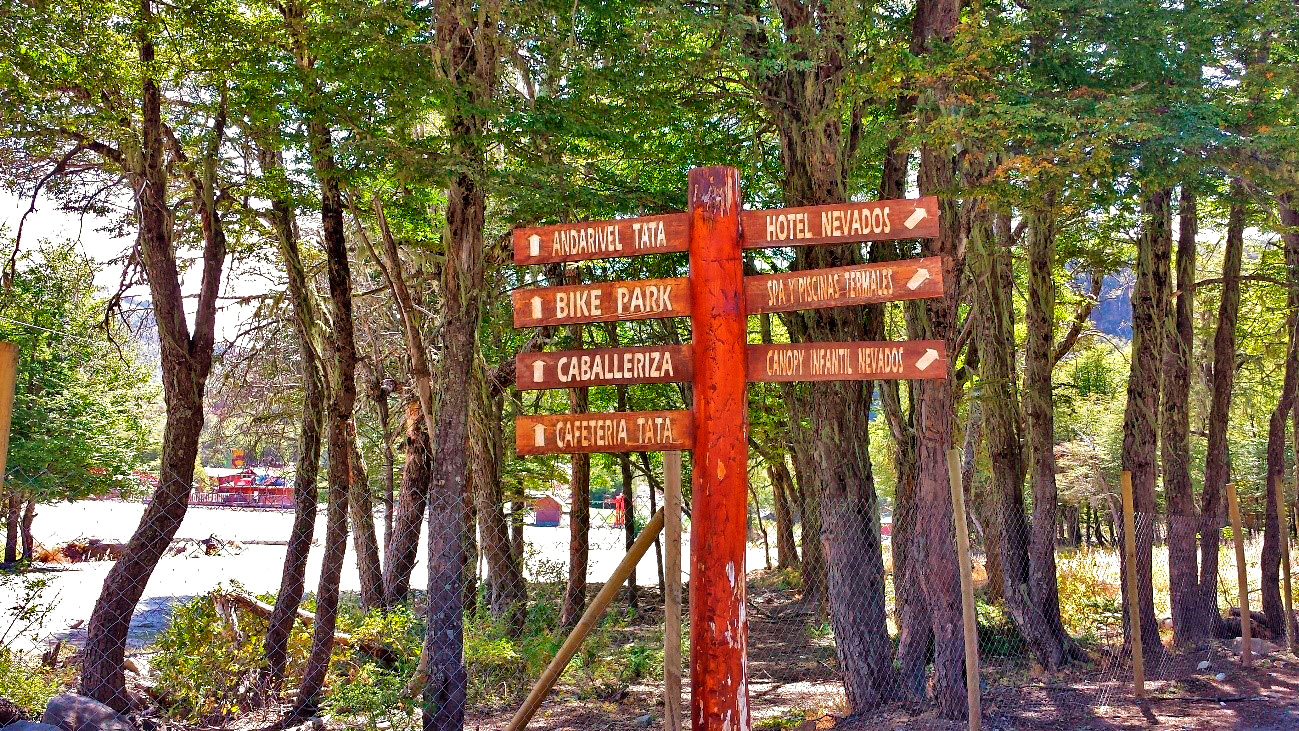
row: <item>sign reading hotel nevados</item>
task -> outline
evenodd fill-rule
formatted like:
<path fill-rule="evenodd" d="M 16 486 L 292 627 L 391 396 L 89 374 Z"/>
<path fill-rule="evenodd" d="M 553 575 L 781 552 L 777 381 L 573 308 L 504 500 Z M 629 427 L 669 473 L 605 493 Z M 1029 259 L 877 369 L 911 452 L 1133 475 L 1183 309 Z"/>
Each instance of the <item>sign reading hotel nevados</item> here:
<path fill-rule="evenodd" d="M 513 233 L 514 260 L 516 264 L 534 264 L 578 261 L 637 255 L 683 252 L 687 250 L 689 221 L 686 213 L 603 221 L 516 229 Z"/>
<path fill-rule="evenodd" d="M 521 416 L 516 419 L 516 451 L 520 456 L 558 453 L 653 451 L 685 450 L 693 447 L 693 427 L 691 411 L 672 411 L 616 413 L 571 414 L 540 416 Z"/>
<path fill-rule="evenodd" d="M 937 197 L 930 196 L 923 198 L 840 204 L 741 213 L 744 248 L 761 248 L 935 237 L 939 232 Z"/>

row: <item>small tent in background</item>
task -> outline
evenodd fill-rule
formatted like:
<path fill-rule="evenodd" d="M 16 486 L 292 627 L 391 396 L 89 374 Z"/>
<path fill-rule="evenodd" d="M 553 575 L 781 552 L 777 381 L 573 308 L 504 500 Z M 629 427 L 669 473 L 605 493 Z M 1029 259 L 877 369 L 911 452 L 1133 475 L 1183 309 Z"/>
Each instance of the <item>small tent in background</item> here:
<path fill-rule="evenodd" d="M 563 512 L 563 505 L 552 496 L 546 495 L 536 500 L 533 505 L 536 527 L 557 527 L 561 524 Z"/>

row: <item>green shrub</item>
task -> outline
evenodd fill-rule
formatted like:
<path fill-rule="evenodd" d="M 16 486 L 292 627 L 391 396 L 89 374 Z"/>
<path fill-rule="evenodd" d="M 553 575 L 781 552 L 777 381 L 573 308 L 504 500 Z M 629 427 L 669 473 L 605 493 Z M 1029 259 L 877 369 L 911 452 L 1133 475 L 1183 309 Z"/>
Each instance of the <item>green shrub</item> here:
<path fill-rule="evenodd" d="M 1084 549 L 1060 554 L 1057 558 L 1057 571 L 1061 616 L 1068 634 L 1087 644 L 1094 644 L 1100 640 L 1102 634 L 1122 625 L 1122 609 L 1119 597 L 1118 555 L 1115 549 Z"/>
<path fill-rule="evenodd" d="M 36 718 L 40 716 L 50 698 L 63 692 L 71 685 L 73 678 L 68 676 L 71 671 L 53 670 L 37 664 L 28 662 L 24 657 L 0 649 L 0 698 L 4 698 L 15 704 L 29 717 Z"/>
<path fill-rule="evenodd" d="M 1026 644 L 1017 628 L 1001 607 L 987 602 L 980 598 L 976 598 L 976 612 L 979 652 L 981 657 L 1016 657 L 1023 653 Z"/>
<path fill-rule="evenodd" d="M 366 661 L 359 664 L 341 663 L 334 666 L 336 672 L 341 664 L 352 669 L 344 676 L 335 676 L 324 704 L 330 715 L 347 717 L 346 728 L 389 729 L 400 731 L 416 728 L 418 720 L 418 708 L 414 699 L 404 692 L 410 674 L 385 669 L 373 662 Z"/>
<path fill-rule="evenodd" d="M 267 629 L 267 621 L 255 615 L 237 609 L 233 626 L 218 614 L 215 599 L 229 590 L 218 588 L 174 609 L 168 625 L 158 637 L 153 663 L 158 672 L 157 687 L 165 692 L 162 701 L 172 718 L 209 723 L 218 723 L 256 705 L 258 676 L 263 667 L 263 642 Z M 299 623 L 294 627 L 290 639 L 286 678 L 299 678 L 310 650 L 310 632 Z"/>

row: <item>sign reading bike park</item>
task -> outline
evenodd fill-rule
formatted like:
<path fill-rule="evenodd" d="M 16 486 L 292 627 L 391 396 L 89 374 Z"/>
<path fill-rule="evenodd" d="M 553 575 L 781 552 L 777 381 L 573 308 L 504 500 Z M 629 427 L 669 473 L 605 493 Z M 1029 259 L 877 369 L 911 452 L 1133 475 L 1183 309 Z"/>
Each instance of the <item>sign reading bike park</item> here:
<path fill-rule="evenodd" d="M 705 168 L 689 171 L 688 212 L 608 221 L 522 228 L 513 232 L 514 262 L 525 265 L 689 252 L 689 277 L 555 286 L 513 292 L 514 326 L 525 327 L 691 317 L 692 343 L 519 354 L 515 385 L 521 390 L 660 383 L 693 383 L 693 410 L 519 416 L 515 425 L 518 455 L 693 450 L 692 522 L 708 529 L 691 531 L 691 704 L 694 730 L 749 729 L 745 667 L 747 632 L 743 619 L 745 538 L 747 499 L 747 426 L 746 383 L 838 380 L 945 379 L 950 368 L 942 341 L 832 342 L 750 345 L 746 340 L 748 315 L 942 297 L 944 290 L 942 259 L 933 257 L 753 276 L 743 275 L 742 256 L 745 249 L 826 245 L 937 237 L 939 230 L 938 200 L 933 197 L 742 212 L 738 173 L 732 168 Z"/>

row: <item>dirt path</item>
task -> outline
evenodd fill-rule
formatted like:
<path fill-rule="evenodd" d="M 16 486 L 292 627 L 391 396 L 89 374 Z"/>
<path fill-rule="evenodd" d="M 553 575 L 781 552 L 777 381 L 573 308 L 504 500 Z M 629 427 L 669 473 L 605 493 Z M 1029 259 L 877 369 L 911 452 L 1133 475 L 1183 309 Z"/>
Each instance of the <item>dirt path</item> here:
<path fill-rule="evenodd" d="M 1219 649 L 1153 663 L 1148 702 L 1137 705 L 1131 694 L 1125 667 L 1082 666 L 1051 677 L 1033 678 L 1025 666 L 986 666 L 983 723 L 984 731 L 1132 731 L 1155 728 L 1165 731 L 1299 731 L 1299 662 L 1291 655 L 1276 655 L 1261 659 L 1255 668 L 1243 672 L 1229 653 Z M 926 704 L 898 704 L 873 711 L 861 719 L 844 719 L 843 696 L 830 637 L 824 636 L 821 621 L 784 590 L 756 588 L 750 589 L 750 703 L 755 729 L 782 731 L 964 731 L 966 723 L 939 720 Z M 662 686 L 656 681 L 627 688 L 611 698 L 580 697 L 582 689 L 561 687 L 547 701 L 529 728 L 538 731 L 623 731 L 662 727 Z M 475 718 L 466 727 L 475 731 L 504 731 L 513 708 Z M 1211 667 L 1202 671 L 1195 666 L 1207 658 Z M 1224 682 L 1213 679 L 1218 672 L 1226 673 Z M 684 708 L 689 712 L 688 688 Z"/>

